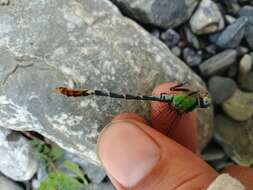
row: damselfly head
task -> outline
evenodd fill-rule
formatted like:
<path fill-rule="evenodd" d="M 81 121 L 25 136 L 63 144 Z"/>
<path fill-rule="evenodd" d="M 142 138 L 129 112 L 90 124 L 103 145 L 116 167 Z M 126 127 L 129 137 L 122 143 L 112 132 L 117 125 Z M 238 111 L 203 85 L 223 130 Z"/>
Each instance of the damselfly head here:
<path fill-rule="evenodd" d="M 211 104 L 211 99 L 208 93 L 209 92 L 204 91 L 200 91 L 199 94 L 199 107 L 202 108 L 206 108 L 210 106 Z"/>

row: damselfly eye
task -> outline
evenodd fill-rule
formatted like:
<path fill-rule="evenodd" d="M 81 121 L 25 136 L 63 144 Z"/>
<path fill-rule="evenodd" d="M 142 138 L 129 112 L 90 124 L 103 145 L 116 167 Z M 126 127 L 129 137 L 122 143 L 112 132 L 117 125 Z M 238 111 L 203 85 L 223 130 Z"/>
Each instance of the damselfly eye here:
<path fill-rule="evenodd" d="M 208 97 L 204 97 L 203 100 L 204 105 L 206 105 L 206 106 L 210 105 L 210 99 Z"/>

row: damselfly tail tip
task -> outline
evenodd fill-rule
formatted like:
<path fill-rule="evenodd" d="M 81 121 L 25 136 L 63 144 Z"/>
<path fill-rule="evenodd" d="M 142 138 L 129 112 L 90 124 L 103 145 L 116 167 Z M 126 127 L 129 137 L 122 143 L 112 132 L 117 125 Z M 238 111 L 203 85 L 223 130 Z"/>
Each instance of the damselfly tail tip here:
<path fill-rule="evenodd" d="M 72 97 L 87 96 L 92 95 L 92 92 L 86 89 L 87 90 L 73 89 L 72 89 L 64 87 L 58 87 L 54 89 L 56 90 L 55 91 L 58 93 L 62 94 L 66 96 Z"/>

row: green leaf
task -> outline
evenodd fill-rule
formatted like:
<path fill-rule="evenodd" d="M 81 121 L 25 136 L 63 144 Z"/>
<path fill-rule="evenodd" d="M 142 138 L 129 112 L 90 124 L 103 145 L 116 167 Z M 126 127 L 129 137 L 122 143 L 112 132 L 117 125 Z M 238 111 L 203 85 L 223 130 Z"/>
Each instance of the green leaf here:
<path fill-rule="evenodd" d="M 52 144 L 50 153 L 49 155 L 51 159 L 55 161 L 55 160 L 59 160 L 63 158 L 64 152 L 64 150 L 60 148 L 60 147 L 55 144 Z"/>
<path fill-rule="evenodd" d="M 39 189 L 40 190 L 80 190 L 84 187 L 83 186 L 79 181 L 72 177 L 68 176 L 65 174 L 61 172 L 52 172 L 54 173 L 50 173 L 47 179 L 41 182 Z"/>
<path fill-rule="evenodd" d="M 88 183 L 87 179 L 84 177 L 84 173 L 83 172 L 77 164 L 68 160 L 66 160 L 63 162 L 63 166 L 67 169 L 72 172 L 83 181 L 84 185 L 87 185 Z"/>

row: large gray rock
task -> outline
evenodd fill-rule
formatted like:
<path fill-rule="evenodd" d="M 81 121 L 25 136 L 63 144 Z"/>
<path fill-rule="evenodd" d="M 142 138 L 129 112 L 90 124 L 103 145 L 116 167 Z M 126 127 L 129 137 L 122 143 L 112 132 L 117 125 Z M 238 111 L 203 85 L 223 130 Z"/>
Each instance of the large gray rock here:
<path fill-rule="evenodd" d="M 12 181 L 4 176 L 0 174 L 0 189 L 3 190 L 23 190 L 23 188 L 22 188 L 17 184 Z"/>
<path fill-rule="evenodd" d="M 142 23 L 155 25 L 164 28 L 173 28 L 187 21 L 190 17 L 193 11 L 198 3 L 198 1 L 194 0 L 110 0 L 120 7 L 121 10 L 126 14 Z"/>
<path fill-rule="evenodd" d="M 1 82 L 0 91 L 0 126 L 11 128 L 17 130 L 33 130 L 45 136 L 67 150 L 78 155 L 82 158 L 99 165 L 96 153 L 96 143 L 99 132 L 116 114 L 124 111 L 135 112 L 147 116 L 149 112 L 149 102 L 129 101 L 99 97 L 69 98 L 54 92 L 55 87 L 66 86 L 73 87 L 75 83 L 84 88 L 106 89 L 117 92 L 139 94 L 150 94 L 157 84 L 167 81 L 188 81 L 199 88 L 204 88 L 203 82 L 181 61 L 172 54 L 165 45 L 145 31 L 135 23 L 121 15 L 108 1 L 102 0 L 98 1 L 90 0 L 77 1 L 71 0 L 38 1 L 34 0 L 18 0 L 12 5 L 0 10 L 0 77 Z M 202 147 L 211 139 L 202 137 L 211 136 L 210 132 L 212 128 L 212 110 L 209 109 L 198 114 L 199 121 L 201 121 L 199 125 L 205 132 L 200 134 L 200 143 Z"/>
<path fill-rule="evenodd" d="M 32 153 L 32 148 L 28 140 L 19 134 L 10 130 L 0 127 L 0 172 L 12 179 L 16 181 L 23 181 L 30 180 L 37 170 L 37 161 L 34 157 Z"/>

